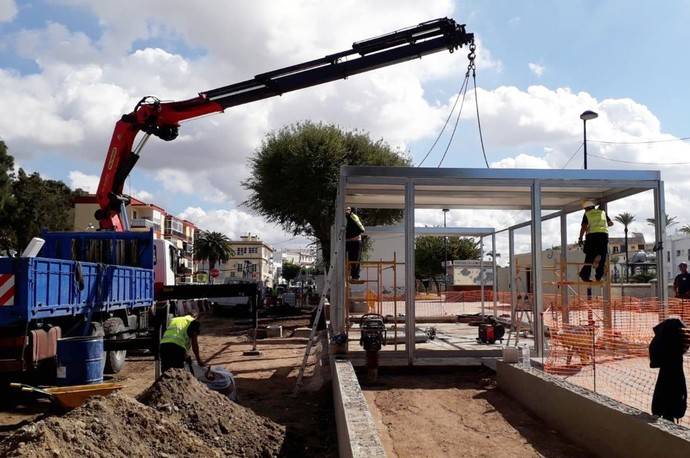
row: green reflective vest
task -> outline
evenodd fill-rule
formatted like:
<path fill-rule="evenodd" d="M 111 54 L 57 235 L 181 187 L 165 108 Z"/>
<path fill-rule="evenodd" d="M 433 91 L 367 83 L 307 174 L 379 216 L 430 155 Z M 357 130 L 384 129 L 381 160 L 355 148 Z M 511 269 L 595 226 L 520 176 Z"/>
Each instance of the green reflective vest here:
<path fill-rule="evenodd" d="M 608 227 L 606 214 L 603 210 L 595 209 L 589 210 L 585 213 L 587 219 L 588 226 L 587 233 L 608 233 Z"/>
<path fill-rule="evenodd" d="M 191 341 L 188 335 L 187 331 L 190 324 L 195 318 L 187 314 L 186 316 L 176 317 L 172 319 L 164 334 L 163 338 L 161 340 L 161 344 L 166 343 L 173 343 L 183 348 L 187 351 L 191 348 Z"/>

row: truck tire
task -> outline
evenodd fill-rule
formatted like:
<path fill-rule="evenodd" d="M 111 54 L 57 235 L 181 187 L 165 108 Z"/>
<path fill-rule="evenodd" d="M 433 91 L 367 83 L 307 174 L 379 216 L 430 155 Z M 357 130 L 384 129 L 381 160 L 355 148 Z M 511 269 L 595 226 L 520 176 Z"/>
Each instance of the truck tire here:
<path fill-rule="evenodd" d="M 111 374 L 119 373 L 125 363 L 126 357 L 126 350 L 120 350 L 118 351 L 108 351 L 105 360 L 105 372 Z M 126 328 L 123 323 L 122 319 L 113 317 L 106 320 L 103 324 L 104 333 L 106 337 L 126 331 Z M 121 334 L 115 339 L 122 339 L 126 337 Z"/>

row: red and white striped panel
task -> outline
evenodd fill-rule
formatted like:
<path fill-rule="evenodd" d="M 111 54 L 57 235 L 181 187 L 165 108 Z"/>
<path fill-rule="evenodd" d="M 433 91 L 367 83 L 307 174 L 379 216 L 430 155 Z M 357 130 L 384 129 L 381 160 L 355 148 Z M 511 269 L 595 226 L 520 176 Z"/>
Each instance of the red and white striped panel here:
<path fill-rule="evenodd" d="M 0 306 L 14 306 L 15 286 L 15 276 L 12 274 L 0 274 Z"/>

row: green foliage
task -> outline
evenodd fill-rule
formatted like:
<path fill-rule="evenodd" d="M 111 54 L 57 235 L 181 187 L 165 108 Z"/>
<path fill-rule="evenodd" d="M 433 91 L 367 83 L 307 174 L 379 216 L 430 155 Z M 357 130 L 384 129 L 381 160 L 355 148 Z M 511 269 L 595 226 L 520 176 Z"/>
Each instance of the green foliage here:
<path fill-rule="evenodd" d="M 5 216 L 3 212 L 5 208 L 12 201 L 12 181 L 13 177 L 14 158 L 8 153 L 7 148 L 4 142 L 0 140 L 0 215 Z"/>
<path fill-rule="evenodd" d="M 421 278 L 444 274 L 443 266 L 444 256 L 444 238 L 433 236 L 424 236 L 416 238 L 415 253 L 415 274 L 417 278 Z M 480 252 L 479 243 L 472 238 L 467 238 L 449 237 L 447 245 L 447 257 L 448 261 L 457 260 L 477 260 L 480 256 Z"/>
<path fill-rule="evenodd" d="M 635 216 L 630 213 L 626 212 L 616 215 L 614 219 L 614 220 L 624 225 L 624 228 L 627 233 L 628 226 L 635 220 Z"/>
<path fill-rule="evenodd" d="M 288 282 L 292 281 L 299 275 L 302 270 L 301 266 L 295 264 L 285 260 L 282 264 L 281 276 Z"/>
<path fill-rule="evenodd" d="M 330 230 L 335 214 L 335 201 L 341 165 L 409 166 L 411 162 L 401 156 L 382 140 L 372 141 L 368 134 L 356 131 L 346 132 L 334 125 L 308 122 L 303 122 L 287 126 L 278 131 L 268 134 L 250 161 L 251 177 L 242 183 L 250 192 L 249 199 L 244 203 L 268 220 L 280 224 L 284 229 L 293 233 L 314 237 L 320 242 L 324 261 L 328 265 L 330 253 Z M 357 212 L 365 225 L 389 224 L 399 219 L 402 212 L 387 210 Z"/>
<path fill-rule="evenodd" d="M 219 232 L 202 231 L 199 236 L 195 239 L 194 248 L 194 258 L 201 260 L 208 260 L 209 264 L 209 270 L 215 268 L 216 262 L 226 262 L 235 254 L 230 245 L 231 241 L 227 236 Z"/>
<path fill-rule="evenodd" d="M 667 214 L 665 215 L 666 221 L 666 226 L 667 228 L 672 226 L 676 224 L 678 224 L 677 217 L 675 216 L 670 216 Z M 654 226 L 655 226 L 656 219 L 654 218 L 647 218 L 646 220 L 649 225 Z"/>
<path fill-rule="evenodd" d="M 684 225 L 678 230 L 682 233 L 688 235 L 690 235 L 690 225 Z"/>

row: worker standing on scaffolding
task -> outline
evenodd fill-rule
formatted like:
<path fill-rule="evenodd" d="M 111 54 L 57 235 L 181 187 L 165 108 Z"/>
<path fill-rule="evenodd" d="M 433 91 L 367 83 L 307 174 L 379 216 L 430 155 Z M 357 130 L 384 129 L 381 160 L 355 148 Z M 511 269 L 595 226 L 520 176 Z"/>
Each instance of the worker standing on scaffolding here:
<path fill-rule="evenodd" d="M 362 247 L 362 235 L 365 231 L 364 227 L 358 216 L 352 211 L 351 207 L 346 207 L 346 251 L 348 260 L 350 264 L 350 275 L 353 280 L 358 280 L 360 276 L 360 267 Z"/>
<path fill-rule="evenodd" d="M 609 218 L 601 207 L 595 209 L 595 204 L 591 201 L 583 201 L 582 206 L 585 211 L 583 217 L 578 241 L 578 245 L 583 246 L 583 236 L 586 234 L 583 250 L 585 254 L 585 258 L 584 265 L 580 271 L 579 275 L 582 280 L 586 282 L 590 282 L 592 265 L 596 263 L 595 278 L 598 282 L 603 278 L 606 258 L 608 251 L 608 228 L 614 224 Z"/>

